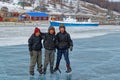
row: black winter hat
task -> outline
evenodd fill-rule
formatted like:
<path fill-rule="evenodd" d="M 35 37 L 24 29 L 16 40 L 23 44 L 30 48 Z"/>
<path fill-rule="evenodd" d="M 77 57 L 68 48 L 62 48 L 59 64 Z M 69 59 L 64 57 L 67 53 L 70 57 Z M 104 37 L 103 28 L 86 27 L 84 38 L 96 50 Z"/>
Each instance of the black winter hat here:
<path fill-rule="evenodd" d="M 66 29 L 65 28 L 64 23 L 63 25 L 62 23 L 59 27 L 59 29 L 62 28 Z"/>
<path fill-rule="evenodd" d="M 48 30 L 48 31 L 52 30 L 55 31 L 55 28 L 52 26 L 50 26 Z"/>
<path fill-rule="evenodd" d="M 51 29 L 52 30 L 53 30 L 55 34 L 55 28 L 52 26 L 50 26 L 48 30 L 49 33 Z"/>

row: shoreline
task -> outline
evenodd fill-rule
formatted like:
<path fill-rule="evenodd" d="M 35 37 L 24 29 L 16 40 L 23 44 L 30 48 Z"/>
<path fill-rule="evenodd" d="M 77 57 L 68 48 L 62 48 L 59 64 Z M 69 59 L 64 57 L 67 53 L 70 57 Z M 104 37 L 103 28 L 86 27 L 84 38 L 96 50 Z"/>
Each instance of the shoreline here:
<path fill-rule="evenodd" d="M 49 26 L 49 21 L 36 21 L 32 22 L 0 22 L 0 27 L 5 27 L 3 26 L 9 27 L 10 26 L 15 27 L 15 26 L 19 27 L 20 26 L 24 27 L 27 26 L 32 26 L 30 27 L 35 26 Z"/>
<path fill-rule="evenodd" d="M 82 40 L 89 40 L 87 39 L 92 40 L 93 40 L 97 38 L 103 38 L 108 37 L 113 35 L 118 36 L 120 33 L 112 33 L 108 34 L 100 35 L 97 36 L 84 38 L 73 38 L 72 37 L 73 41 Z M 10 44 L 5 45 L 7 44 L 0 45 L 0 48 L 4 47 L 2 48 L 6 47 L 10 47 L 21 46 L 28 46 L 28 45 L 27 41 L 26 43 L 21 42 L 23 43 Z M 25 40 L 27 40 L 26 38 Z"/>
<path fill-rule="evenodd" d="M 20 26 L 25 27 L 29 27 L 27 26 L 31 27 L 36 26 L 41 26 L 45 27 L 46 26 L 50 26 L 50 25 L 49 21 L 34 21 L 30 22 L 26 21 L 24 22 L 0 22 L 0 27 L 6 27 L 4 26 L 8 27 L 12 26 L 13 27 L 22 27 Z M 119 26 L 119 24 L 100 24 L 99 26 L 103 25 L 101 26 L 107 26 L 112 25 Z"/>

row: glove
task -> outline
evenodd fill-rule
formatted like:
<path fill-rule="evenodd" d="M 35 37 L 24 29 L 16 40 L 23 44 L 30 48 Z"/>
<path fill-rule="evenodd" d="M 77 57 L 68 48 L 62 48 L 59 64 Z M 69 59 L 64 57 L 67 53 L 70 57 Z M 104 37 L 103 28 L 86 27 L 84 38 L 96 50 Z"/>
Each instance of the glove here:
<path fill-rule="evenodd" d="M 32 52 L 32 48 L 29 48 L 29 51 Z"/>
<path fill-rule="evenodd" d="M 69 50 L 70 49 L 71 52 L 73 50 L 73 46 L 70 46 Z"/>

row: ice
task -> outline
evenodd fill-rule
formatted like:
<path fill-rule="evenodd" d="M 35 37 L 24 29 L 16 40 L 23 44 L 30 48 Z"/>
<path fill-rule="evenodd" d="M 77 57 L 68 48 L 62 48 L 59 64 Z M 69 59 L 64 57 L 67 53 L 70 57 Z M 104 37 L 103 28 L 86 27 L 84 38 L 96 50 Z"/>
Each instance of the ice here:
<path fill-rule="evenodd" d="M 4 46 L 17 45 L 26 44 L 28 43 L 28 39 L 34 31 L 34 27 L 36 26 L 32 27 L 0 27 L 0 33 L 1 31 L 0 36 L 0 46 Z M 67 27 L 67 30 L 70 34 L 72 39 L 76 39 L 91 38 L 93 37 L 105 35 L 113 33 L 119 33 L 120 29 L 120 27 L 118 26 L 101 26 L 97 27 L 74 27 L 70 28 L 72 27 Z M 41 32 L 46 32 L 48 31 L 48 27 L 39 27 L 41 30 Z M 60 30 L 58 29 L 60 28 L 56 27 L 56 33 Z"/>
<path fill-rule="evenodd" d="M 47 73 L 45 76 L 46 80 L 119 80 L 120 78 L 120 42 L 119 44 L 120 38 L 120 27 L 118 26 L 101 26 L 97 27 L 75 27 L 77 28 L 68 27 L 66 28 L 69 33 L 70 33 L 74 43 L 74 48 L 72 53 L 71 51 L 69 55 L 70 57 L 71 64 L 72 70 L 72 75 L 70 79 L 69 78 L 67 74 L 65 73 L 66 69 L 64 58 L 61 61 L 60 68 L 62 73 L 61 74 L 58 72 L 53 75 L 50 75 L 49 69 L 49 65 L 48 68 Z M 33 33 L 34 27 L 0 27 L 0 74 L 0 80 L 30 80 L 29 72 L 29 68 L 30 58 L 27 43 L 27 41 L 31 34 Z M 41 31 L 43 32 L 47 32 L 48 28 L 49 27 L 40 27 Z M 35 78 L 38 78 L 39 76 L 38 72 L 37 71 L 35 67 Z M 44 49 L 42 50 L 43 54 L 42 55 L 44 61 Z M 59 28 L 57 26 L 56 28 L 56 32 L 58 32 Z"/>

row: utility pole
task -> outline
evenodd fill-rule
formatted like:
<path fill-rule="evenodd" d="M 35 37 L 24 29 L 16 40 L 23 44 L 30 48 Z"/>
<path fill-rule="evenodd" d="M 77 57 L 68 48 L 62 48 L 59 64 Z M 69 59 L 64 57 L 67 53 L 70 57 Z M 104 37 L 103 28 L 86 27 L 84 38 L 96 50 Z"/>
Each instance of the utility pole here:
<path fill-rule="evenodd" d="M 80 3 L 80 0 L 78 0 L 77 3 L 77 8 L 76 13 L 80 12 L 80 5 L 79 7 Z"/>
<path fill-rule="evenodd" d="M 22 1 L 22 6 L 24 10 L 25 5 L 25 1 L 23 0 Z"/>
<path fill-rule="evenodd" d="M 56 0 L 53 0 L 54 6 L 55 9 L 56 7 Z"/>
<path fill-rule="evenodd" d="M 83 4 L 86 5 L 86 1 L 84 0 L 83 0 Z M 97 1 L 98 0 L 96 0 L 96 1 Z"/>
<path fill-rule="evenodd" d="M 61 10 L 63 8 L 62 1 L 63 0 L 60 0 Z"/>
<path fill-rule="evenodd" d="M 34 6 L 34 0 L 30 0 L 30 4 L 32 4 L 34 8 Z"/>
<path fill-rule="evenodd" d="M 41 6 L 41 0 L 39 0 L 39 6 Z"/>
<path fill-rule="evenodd" d="M 114 18 L 113 9 L 113 0 L 111 0 L 111 17 Z"/>
<path fill-rule="evenodd" d="M 110 0 L 108 8 L 108 13 L 112 18 L 113 14 L 112 7 L 113 3 L 112 5 L 113 1 L 111 0 Z"/>
<path fill-rule="evenodd" d="M 73 8 L 73 6 L 72 8 L 73 4 L 72 0 L 70 0 L 69 7 L 70 5 L 70 12 Z"/>

